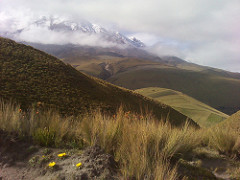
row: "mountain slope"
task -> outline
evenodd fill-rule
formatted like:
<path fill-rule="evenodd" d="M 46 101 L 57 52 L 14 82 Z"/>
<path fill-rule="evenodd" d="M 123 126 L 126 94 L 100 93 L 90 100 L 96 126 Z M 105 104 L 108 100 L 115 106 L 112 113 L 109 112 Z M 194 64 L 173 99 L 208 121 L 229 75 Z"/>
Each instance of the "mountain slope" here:
<path fill-rule="evenodd" d="M 231 131 L 238 132 L 239 134 L 240 126 L 240 111 L 238 111 L 232 115 L 224 121 L 218 124 L 218 127 L 223 128 L 223 129 L 227 127 L 229 128 L 230 126 L 231 130 Z"/>
<path fill-rule="evenodd" d="M 127 57 L 137 58 L 150 60 L 154 61 L 158 61 L 161 59 L 160 58 L 154 55 L 148 53 L 148 52 L 141 48 L 129 47 L 121 48 L 116 46 L 108 47 L 102 47 L 95 45 L 97 46 L 88 46 L 73 44 L 58 45 L 56 44 L 45 44 L 37 43 L 23 42 L 24 44 L 32 46 L 38 49 L 48 53 L 61 59 L 66 63 L 68 63 L 72 65 L 77 65 L 85 63 L 93 60 L 97 60 L 100 63 L 105 61 L 109 59 L 111 60 L 114 59 L 119 59 Z"/>
<path fill-rule="evenodd" d="M 221 70 L 209 67 L 201 66 L 191 63 L 185 61 L 175 57 L 163 57 L 157 60 L 134 58 L 116 58 L 101 60 L 98 59 L 83 63 L 78 65 L 74 64 L 77 69 L 84 72 L 106 80 L 114 84 L 130 89 L 136 89 L 150 87 L 158 87 L 171 89 L 182 92 L 218 110 L 230 115 L 240 109 L 240 74 Z"/>
<path fill-rule="evenodd" d="M 114 113 L 119 106 L 123 105 L 126 110 L 141 113 L 139 112 L 147 113 L 145 107 L 152 111 L 155 116 L 159 118 L 169 116 L 170 121 L 172 124 L 179 125 L 186 121 L 186 116 L 185 116 L 166 105 L 153 101 L 131 91 L 120 88 L 98 79 L 90 77 L 81 73 L 69 65 L 65 64 L 56 58 L 26 45 L 20 44 L 8 39 L 0 38 L 0 87 L 0 97 L 4 99 L 11 99 L 15 100 L 21 104 L 23 108 L 26 108 L 34 103 L 40 102 L 44 103 L 44 106 L 57 108 L 62 114 L 77 114 L 86 112 L 93 108 L 100 108 L 105 111 Z M 192 124 L 197 124 L 190 120 Z"/>
<path fill-rule="evenodd" d="M 240 109 L 240 73 L 234 73 L 214 68 L 199 65 L 187 62 L 179 58 L 170 56 L 161 57 L 161 58 L 152 55 L 141 49 L 125 49 L 92 47 L 71 45 L 53 45 L 33 44 L 35 47 L 47 52 L 61 59 L 65 62 L 70 64 L 79 70 L 86 73 L 103 79 L 117 85 L 130 89 L 137 89 L 149 87 L 158 87 L 171 89 L 182 92 L 216 109 L 229 115 L 233 114 Z"/>
<path fill-rule="evenodd" d="M 208 127 L 218 123 L 224 120 L 229 117 L 229 116 L 205 104 L 180 92 L 169 89 L 153 87 L 151 87 L 147 88 L 137 89 L 136 92 L 164 103 L 172 107 L 187 116 L 191 118 L 195 121 L 201 126 L 204 127 Z"/>
<path fill-rule="evenodd" d="M 191 70 L 181 69 L 177 67 L 169 66 L 160 66 L 156 66 L 141 68 L 133 68 L 127 71 L 124 71 L 114 75 L 106 80 L 117 85 L 131 89 L 136 89 L 148 87 L 158 87 L 171 89 L 182 92 L 188 95 L 225 113 L 230 115 L 240 109 L 240 78 L 234 78 L 231 76 L 226 76 L 225 73 L 216 73 L 216 71 L 210 71 L 206 70 L 200 71 L 195 71 Z"/>

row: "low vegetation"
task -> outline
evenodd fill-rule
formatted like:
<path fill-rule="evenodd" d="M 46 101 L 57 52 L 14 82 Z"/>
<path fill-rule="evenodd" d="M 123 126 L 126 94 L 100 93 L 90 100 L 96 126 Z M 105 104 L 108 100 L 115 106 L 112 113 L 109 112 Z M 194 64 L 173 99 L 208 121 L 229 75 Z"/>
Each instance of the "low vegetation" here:
<path fill-rule="evenodd" d="M 90 114 L 86 114 L 78 117 L 63 117 L 56 112 L 49 110 L 40 112 L 33 108 L 27 111 L 22 111 L 18 105 L 14 104 L 1 102 L 0 107 L 0 129 L 11 134 L 17 134 L 19 138 L 30 140 L 37 144 L 44 146 L 77 148 L 81 149 L 93 145 L 99 145 L 107 153 L 114 155 L 116 161 L 118 162 L 120 170 L 120 175 L 126 178 L 134 177 L 137 179 L 176 179 L 180 176 L 177 163 L 179 159 L 191 159 L 194 155 L 195 149 L 208 146 L 213 149 L 230 156 L 235 155 L 239 147 L 237 146 L 238 140 L 237 135 L 225 128 L 221 130 L 217 128 L 205 129 L 197 129 L 186 123 L 184 127 L 179 128 L 173 127 L 167 122 L 165 123 L 157 121 L 150 115 L 144 116 L 129 112 L 125 112 L 120 108 L 118 112 L 112 116 L 102 114 L 100 111 L 95 111 Z"/>
<path fill-rule="evenodd" d="M 239 73 L 234 73 L 222 70 L 190 63 L 179 58 L 175 57 L 167 57 L 155 58 L 148 53 L 135 53 L 131 55 L 132 50 L 127 53 L 122 54 L 122 57 L 117 55 L 119 52 L 121 55 L 121 50 L 107 49 L 96 47 L 78 47 L 71 45 L 53 45 L 33 44 L 29 43 L 34 47 L 57 57 L 70 64 L 82 72 L 96 76 L 116 85 L 124 87 L 128 89 L 137 89 L 149 87 L 158 87 L 171 89 L 182 92 L 185 94 L 213 107 L 216 109 L 229 115 L 233 114 L 240 109 L 240 77 Z"/>
<path fill-rule="evenodd" d="M 209 144 L 212 148 L 216 149 L 219 153 L 228 155 L 229 156 L 236 158 L 236 157 L 239 158 L 240 156 L 240 124 L 239 126 L 240 118 L 240 111 L 238 111 L 238 112 L 234 114 L 229 118 L 226 120 L 218 124 L 214 127 L 208 130 L 209 142 Z"/>
<path fill-rule="evenodd" d="M 177 110 L 185 115 L 189 117 L 199 124 L 202 127 L 209 127 L 218 123 L 228 118 L 229 116 L 195 99 L 180 92 L 169 89 L 164 88 L 152 87 L 147 87 L 149 88 L 144 88 L 136 90 L 135 92 L 136 92 L 153 99 L 166 104 Z"/>
<path fill-rule="evenodd" d="M 104 111 L 110 114 L 114 114 L 121 105 L 127 110 L 138 113 L 144 113 L 145 107 L 152 110 L 153 115 L 160 119 L 164 116 L 168 116 L 171 123 L 177 125 L 184 124 L 187 117 L 168 106 L 154 101 L 140 95 L 129 90 L 121 88 L 104 81 L 84 74 L 78 71 L 71 66 L 64 63 L 60 60 L 43 52 L 28 46 L 14 42 L 14 41 L 0 37 L 0 92 L 0 97 L 6 100 L 13 100 L 20 104 L 22 109 L 27 109 L 33 104 L 41 106 L 42 109 L 48 108 L 61 110 L 60 111 L 62 115 L 77 115 L 87 113 L 91 109 L 96 109 L 100 108 Z"/>
<path fill-rule="evenodd" d="M 112 76 L 106 80 L 111 83 L 124 87 L 128 89 L 137 89 L 151 87 L 158 87 L 170 89 L 174 90 L 179 91 L 204 103 L 216 109 L 229 115 L 233 114 L 240 109 L 239 105 L 240 101 L 240 96 L 237 94 L 240 94 L 240 80 L 238 76 L 234 77 L 234 73 L 211 69 L 199 70 L 184 69 L 173 66 L 166 66 L 159 64 L 160 65 L 155 65 L 143 67 L 139 67 L 128 69 L 127 68 Z"/>
<path fill-rule="evenodd" d="M 225 154 L 234 157 L 238 155 L 239 145 L 239 134 L 230 127 L 225 127 L 224 129 L 219 127 L 216 127 L 208 131 L 209 141 L 209 146 L 217 150 L 220 154 Z"/>

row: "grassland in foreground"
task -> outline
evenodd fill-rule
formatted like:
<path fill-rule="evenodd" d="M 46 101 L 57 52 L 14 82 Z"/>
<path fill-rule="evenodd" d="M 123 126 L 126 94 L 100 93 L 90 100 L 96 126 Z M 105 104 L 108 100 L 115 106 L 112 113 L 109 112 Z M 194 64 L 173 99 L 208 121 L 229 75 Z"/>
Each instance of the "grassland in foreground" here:
<path fill-rule="evenodd" d="M 132 178 L 141 179 L 155 179 L 159 180 L 166 179 L 217 179 L 217 177 L 225 177 L 240 178 L 238 172 L 240 166 L 237 160 L 239 155 L 239 134 L 230 126 L 224 126 L 224 128 L 214 127 L 207 129 L 195 129 L 187 124 L 183 127 L 179 128 L 173 127 L 168 123 L 159 122 L 150 116 L 139 116 L 130 112 L 125 113 L 120 109 L 116 115 L 112 116 L 105 115 L 97 111 L 91 113 L 83 117 L 61 117 L 58 113 L 51 111 L 39 112 L 34 109 L 30 109 L 26 112 L 21 111 L 17 105 L 2 103 L 0 105 L 0 130 L 10 135 L 15 134 L 21 139 L 27 140 L 45 147 L 72 148 L 83 149 L 89 146 L 98 145 L 107 153 L 112 154 L 118 165 L 118 177 L 126 179 Z M 51 158 L 46 161 L 45 166 L 51 161 Z M 222 167 L 221 163 L 223 164 L 227 163 L 227 166 Z M 212 163 L 213 161 L 219 163 Z"/>

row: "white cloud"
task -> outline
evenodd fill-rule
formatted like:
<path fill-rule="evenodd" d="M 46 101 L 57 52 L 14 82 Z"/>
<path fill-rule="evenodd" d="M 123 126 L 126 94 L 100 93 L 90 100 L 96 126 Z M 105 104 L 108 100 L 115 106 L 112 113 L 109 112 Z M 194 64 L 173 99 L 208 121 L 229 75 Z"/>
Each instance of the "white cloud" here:
<path fill-rule="evenodd" d="M 239 55 L 240 43 L 238 42 L 230 42 L 222 41 L 218 40 L 220 41 L 214 41 L 210 43 L 199 45 L 198 45 L 194 48 L 190 49 L 192 50 L 187 53 L 187 55 L 186 59 L 192 62 L 197 63 L 203 65 L 207 65 L 215 67 L 222 69 L 229 70 L 237 72 L 240 72 L 240 59 Z"/>
<path fill-rule="evenodd" d="M 160 40 L 160 41 L 152 46 L 148 47 L 147 50 L 151 52 L 160 56 L 176 56 L 185 60 L 188 49 L 187 51 L 186 46 L 187 45 L 183 45 L 185 44 L 170 40 Z"/>
<path fill-rule="evenodd" d="M 129 36 L 127 37 L 134 37 L 140 40 L 146 44 L 148 46 L 152 46 L 157 43 L 162 39 L 160 38 L 156 35 L 148 33 L 131 33 L 127 35 Z"/>
<path fill-rule="evenodd" d="M 17 38 L 18 41 L 22 41 L 33 42 L 48 44 L 66 44 L 70 43 L 82 45 L 97 46 L 105 47 L 109 47 L 116 46 L 116 44 L 109 42 L 103 40 L 100 36 L 92 34 L 92 35 L 76 32 L 70 32 L 52 31 L 45 27 L 30 26 L 29 29 L 25 30 L 22 32 L 20 34 Z"/>
<path fill-rule="evenodd" d="M 0 29 L 12 29 L 8 17 L 15 17 L 11 19 L 22 19 L 19 25 L 27 22 L 27 18 L 35 16 L 52 14 L 64 16 L 68 16 L 77 20 L 82 19 L 86 19 L 90 21 L 100 22 L 101 24 L 116 25 L 123 31 L 128 31 L 141 37 L 147 44 L 152 45 L 154 41 L 157 43 L 154 47 L 154 51 L 162 52 L 166 54 L 172 53 L 177 54 L 194 62 L 240 72 L 240 68 L 238 69 L 240 62 L 240 53 L 238 52 L 240 41 L 239 25 L 240 15 L 240 0 L 203 0 L 199 1 L 189 0 L 125 0 L 118 1 L 114 0 L 71 0 L 67 1 L 61 0 L 31 0 L 0 0 Z M 8 15 L 4 20 L 1 18 L 4 13 Z M 174 42 L 177 44 L 170 44 Z"/>

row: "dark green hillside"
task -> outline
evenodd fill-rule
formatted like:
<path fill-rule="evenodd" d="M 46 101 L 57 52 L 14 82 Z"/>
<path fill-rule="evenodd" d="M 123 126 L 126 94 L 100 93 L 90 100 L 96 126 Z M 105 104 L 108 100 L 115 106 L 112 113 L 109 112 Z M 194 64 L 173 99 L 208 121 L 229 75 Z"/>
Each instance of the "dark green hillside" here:
<path fill-rule="evenodd" d="M 69 65 L 64 64 L 63 62 L 52 56 L 26 45 L 20 44 L 8 39 L 0 38 L 0 87 L 0 97 L 4 99 L 10 99 L 15 100 L 21 104 L 25 108 L 33 104 L 33 103 L 42 102 L 47 107 L 55 107 L 63 114 L 78 114 L 87 111 L 92 108 L 101 108 L 106 111 L 114 113 L 121 104 L 125 107 L 127 111 L 139 112 L 144 111 L 146 107 L 153 112 L 153 114 L 159 118 L 169 116 L 170 121 L 174 124 L 177 125 L 184 123 L 187 117 L 168 106 L 156 102 L 142 96 L 131 91 L 120 88 L 98 79 L 90 77 L 81 73 Z"/>
<path fill-rule="evenodd" d="M 49 45 L 29 43 L 35 47 L 53 55 L 61 59 L 65 62 L 70 64 L 78 70 L 105 80 L 117 85 L 130 89 L 136 89 L 150 87 L 154 87 L 167 88 L 182 92 L 187 95 L 192 97 L 229 115 L 233 114 L 240 109 L 240 73 L 234 73 L 214 68 L 199 65 L 185 61 L 177 57 L 171 56 L 166 56 L 160 58 L 150 54 L 143 50 L 131 49 L 122 49 L 94 47 L 71 45 Z"/>
<path fill-rule="evenodd" d="M 159 64 L 159 62 L 156 62 L 150 61 L 134 58 L 123 58 L 120 60 L 114 60 L 114 59 L 107 61 L 103 63 L 100 63 L 96 61 L 91 61 L 87 63 L 81 64 L 83 65 L 79 65 L 75 68 L 78 70 L 105 80 L 116 74 L 131 70 L 131 69 L 139 67 L 156 66 L 160 65 Z"/>
<path fill-rule="evenodd" d="M 156 66 L 148 67 L 143 68 L 136 68 L 126 71 L 118 73 L 110 77 L 107 81 L 120 86 L 130 89 L 136 89 L 148 87 L 158 87 L 172 89 L 184 93 L 227 114 L 232 114 L 240 109 L 240 78 L 237 78 L 237 73 L 234 79 L 234 73 L 227 73 L 223 71 L 216 72 L 215 70 L 198 70 L 200 71 L 193 70 L 183 69 L 176 67 L 164 67 Z"/>

